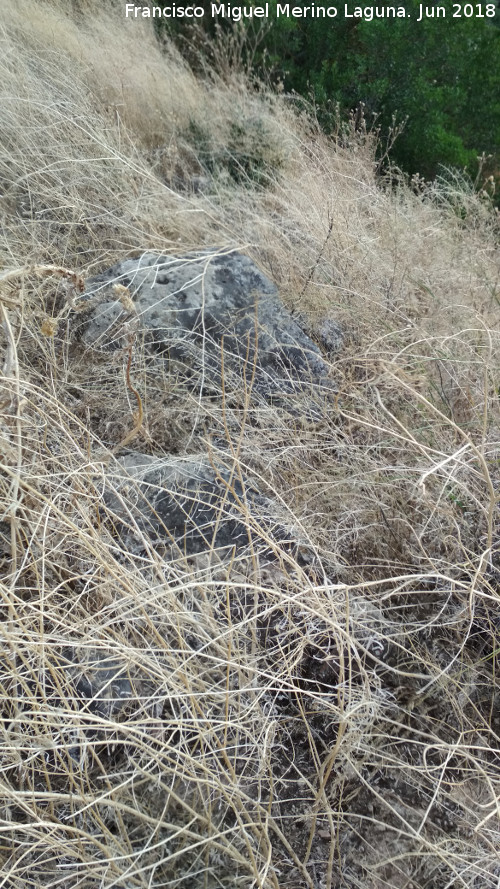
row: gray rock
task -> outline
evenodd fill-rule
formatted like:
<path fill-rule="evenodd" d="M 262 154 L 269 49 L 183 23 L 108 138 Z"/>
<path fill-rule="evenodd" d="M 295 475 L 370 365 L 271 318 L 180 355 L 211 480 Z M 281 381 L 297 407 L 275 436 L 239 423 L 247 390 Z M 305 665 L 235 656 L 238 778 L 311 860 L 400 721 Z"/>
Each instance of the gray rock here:
<path fill-rule="evenodd" d="M 122 322 L 127 318 L 126 311 L 112 290 L 112 285 L 119 284 L 128 288 L 134 303 L 136 316 L 151 349 L 160 354 L 172 369 L 181 367 L 193 386 L 220 391 L 223 365 L 226 390 L 241 391 L 242 384 L 271 400 L 303 391 L 313 395 L 316 400 L 335 391 L 328 369 L 319 349 L 280 301 L 276 287 L 249 258 L 239 253 L 205 251 L 178 257 L 145 253 L 140 258 L 123 261 L 87 282 L 87 297 L 91 300 L 101 293 L 102 297 L 85 321 L 81 339 L 88 345 L 97 348 L 117 347 L 123 334 Z"/>
<path fill-rule="evenodd" d="M 95 748 L 102 744 L 107 746 L 108 754 L 119 733 L 118 724 L 130 718 L 140 718 L 146 705 L 156 713 L 161 705 L 158 700 L 158 689 L 154 682 L 134 659 L 130 659 L 120 652 L 81 644 L 64 648 L 59 656 L 56 670 L 60 676 L 64 675 L 64 695 L 61 703 L 63 708 L 72 707 L 75 713 L 75 730 L 67 736 L 68 751 L 75 764 L 81 768 L 88 754 L 88 743 Z"/>
<path fill-rule="evenodd" d="M 80 708 L 106 719 L 114 717 L 129 704 L 134 697 L 134 688 L 129 675 L 126 662 L 119 659 L 115 656 L 96 648 L 76 649 L 63 649 L 58 665 L 63 668 L 73 690 L 74 700 Z"/>
<path fill-rule="evenodd" d="M 154 544 L 161 541 L 176 554 L 182 553 L 188 556 L 216 549 L 241 552 L 249 547 L 250 541 L 262 551 L 270 551 L 269 534 L 284 544 L 288 536 L 276 518 L 276 507 L 244 478 L 244 489 L 239 478 L 224 466 L 215 468 L 206 457 L 156 458 L 135 453 L 119 458 L 116 467 L 108 470 L 104 494 L 105 503 L 115 522 L 118 537 L 127 550 L 136 554 L 144 550 L 146 540 Z"/>
<path fill-rule="evenodd" d="M 344 338 L 343 332 L 341 326 L 336 322 L 331 319 L 324 319 L 318 326 L 316 333 L 317 337 L 327 353 L 333 355 L 340 351 L 342 347 Z"/>

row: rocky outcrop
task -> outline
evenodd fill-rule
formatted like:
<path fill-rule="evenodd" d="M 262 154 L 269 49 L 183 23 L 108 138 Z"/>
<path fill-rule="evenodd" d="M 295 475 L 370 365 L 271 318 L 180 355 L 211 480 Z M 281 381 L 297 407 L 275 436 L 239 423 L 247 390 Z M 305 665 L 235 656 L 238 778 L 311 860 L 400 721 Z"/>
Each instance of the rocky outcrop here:
<path fill-rule="evenodd" d="M 290 414 L 318 415 L 335 390 L 329 367 L 318 346 L 282 303 L 276 287 L 247 256 L 237 252 L 204 251 L 177 257 L 145 253 L 138 258 L 125 260 L 87 281 L 79 340 L 89 347 L 106 351 L 121 348 L 128 337 L 142 333 L 151 360 L 161 362 L 161 368 L 200 393 L 226 397 L 231 391 L 248 403 L 254 396 L 279 405 L 285 398 Z M 249 546 L 269 555 L 274 545 L 290 544 L 294 536 L 276 517 L 276 505 L 235 470 L 229 453 L 217 465 L 205 454 L 163 458 L 133 453 L 120 457 L 107 472 L 104 502 L 126 551 L 138 554 L 150 545 L 162 544 L 172 556 L 245 551 Z M 341 330 L 332 320 L 324 319 L 316 335 L 329 356 L 341 347 Z"/>
<path fill-rule="evenodd" d="M 112 515 L 119 538 L 129 553 L 140 554 L 148 544 L 162 543 L 172 556 L 190 556 L 204 552 L 212 554 L 216 549 L 218 558 L 236 552 L 240 555 L 251 546 L 264 558 L 272 557 L 273 542 L 285 547 L 291 538 L 278 518 L 276 505 L 268 498 L 259 493 L 247 478 L 224 465 L 212 462 L 205 456 L 155 458 L 133 453 L 118 459 L 114 468 L 108 471 L 104 497 L 108 513 Z"/>
<path fill-rule="evenodd" d="M 281 302 L 276 287 L 247 256 L 236 252 L 204 251 L 181 256 L 165 256 L 145 252 L 139 259 L 126 259 L 88 281 L 86 295 L 90 308 L 84 321 L 81 338 L 85 344 L 94 348 L 109 349 L 118 347 L 123 333 L 123 323 L 134 317 L 151 352 L 166 362 L 169 370 L 179 372 L 192 387 L 202 391 L 221 391 L 222 383 L 226 391 L 242 390 L 248 398 L 252 392 L 272 401 L 309 392 L 316 402 L 332 394 L 334 387 L 327 364 L 317 346 Z M 340 348 L 341 338 L 339 327 L 331 322 L 326 333 L 329 350 Z M 126 287 L 127 299 L 122 298 Z"/>

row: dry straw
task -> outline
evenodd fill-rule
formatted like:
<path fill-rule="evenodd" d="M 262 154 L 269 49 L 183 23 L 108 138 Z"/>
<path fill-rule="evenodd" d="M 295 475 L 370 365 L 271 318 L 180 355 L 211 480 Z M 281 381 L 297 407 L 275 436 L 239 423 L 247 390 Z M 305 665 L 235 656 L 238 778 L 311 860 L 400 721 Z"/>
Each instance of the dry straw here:
<path fill-rule="evenodd" d="M 499 226 L 490 205 L 455 174 L 412 189 L 394 173 L 390 185 L 376 178 L 374 137 L 350 131 L 332 143 L 289 98 L 249 90 L 238 72 L 198 81 L 171 47 L 162 51 L 146 24 L 125 22 L 120 6 L 4 0 L 0 58 L 1 365 L 0 390 L 0 549 L 2 612 L 0 627 L 0 886 L 8 889 L 146 887 L 297 889 L 323 887 L 493 889 L 499 882 L 498 501 Z M 288 306 L 324 347 L 324 319 L 337 320 L 345 331 L 342 351 L 328 354 L 339 394 L 320 419 L 303 421 L 252 396 L 252 367 L 243 392 L 229 386 L 215 399 L 151 365 L 131 312 L 122 350 L 86 351 L 80 341 L 84 279 L 122 257 L 150 249 L 173 255 L 213 244 L 248 251 L 277 283 Z M 166 555 L 129 516 L 143 547 L 132 556 L 103 497 L 105 477 L 124 472 L 118 459 L 125 445 L 150 454 L 202 453 L 230 467 L 229 491 L 249 529 L 249 548 L 226 561 Z M 275 503 L 283 526 L 294 529 L 301 552 L 277 544 L 267 522 L 259 525 L 239 491 L 250 480 Z"/>

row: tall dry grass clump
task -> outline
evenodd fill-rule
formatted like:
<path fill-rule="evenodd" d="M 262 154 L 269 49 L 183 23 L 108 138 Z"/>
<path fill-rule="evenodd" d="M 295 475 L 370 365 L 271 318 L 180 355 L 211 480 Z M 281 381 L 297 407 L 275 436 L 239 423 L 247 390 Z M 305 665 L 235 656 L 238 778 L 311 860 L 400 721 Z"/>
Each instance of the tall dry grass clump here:
<path fill-rule="evenodd" d="M 489 203 L 453 174 L 412 189 L 394 174 L 390 183 L 377 178 L 371 134 L 347 131 L 334 143 L 288 98 L 248 88 L 240 74 L 197 80 L 172 47 L 159 47 L 147 23 L 124 21 L 121 5 L 4 0 L 0 56 L 0 250 L 1 356 L 0 397 L 0 542 L 2 609 L 0 628 L 0 887 L 55 887 L 329 889 L 335 887 L 489 889 L 499 886 L 499 481 L 499 227 Z M 339 391 L 333 403 L 303 422 L 280 406 L 244 403 L 223 391 L 216 399 L 158 371 L 137 339 L 123 354 L 85 350 L 79 338 L 85 279 L 120 258 L 149 249 L 176 256 L 203 246 L 246 250 L 276 282 L 287 305 L 322 347 Z M 270 497 L 301 543 L 299 550 L 280 546 L 240 507 L 257 543 L 228 560 L 167 555 L 144 534 L 140 554 L 127 551 L 104 492 L 110 476 L 124 474 L 116 455 L 124 442 L 146 454 L 209 454 Z M 343 329 L 343 349 L 332 349 L 333 321 Z M 272 547 L 274 555 L 265 565 L 258 553 Z"/>

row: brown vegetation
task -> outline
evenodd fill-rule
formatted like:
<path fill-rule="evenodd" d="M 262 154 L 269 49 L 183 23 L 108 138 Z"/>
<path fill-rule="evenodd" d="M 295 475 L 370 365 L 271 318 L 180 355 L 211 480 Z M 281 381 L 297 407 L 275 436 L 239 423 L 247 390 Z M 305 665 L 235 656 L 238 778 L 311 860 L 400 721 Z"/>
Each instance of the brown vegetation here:
<path fill-rule="evenodd" d="M 148 23 L 125 21 L 120 5 L 4 0 L 0 44 L 0 298 L 2 315 L 0 397 L 0 550 L 2 609 L 0 628 L 0 886 L 23 887 L 200 887 L 417 889 L 498 887 L 500 791 L 498 492 L 499 488 L 499 225 L 486 197 L 474 194 L 457 174 L 417 190 L 394 177 L 389 185 L 377 180 L 371 136 L 351 131 L 336 145 L 288 98 L 249 88 L 242 77 L 196 79 L 171 47 L 159 48 Z M 339 397 L 321 421 L 304 423 L 264 405 L 252 415 L 237 399 L 192 397 L 181 380 L 157 377 L 137 343 L 122 356 L 86 351 L 78 342 L 81 279 L 145 248 L 178 255 L 205 245 L 247 251 L 279 286 L 284 299 L 318 340 L 323 320 L 336 319 L 346 333 L 344 349 L 330 359 Z M 316 555 L 308 567 L 284 552 L 265 570 L 250 556 L 216 568 L 184 559 L 168 563 L 152 546 L 140 561 L 122 550 L 102 501 L 103 474 L 132 429 L 135 447 L 151 454 L 209 451 L 225 442 L 233 460 L 273 498 Z M 108 704 L 95 676 L 122 682 L 124 705 Z"/>

